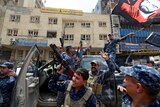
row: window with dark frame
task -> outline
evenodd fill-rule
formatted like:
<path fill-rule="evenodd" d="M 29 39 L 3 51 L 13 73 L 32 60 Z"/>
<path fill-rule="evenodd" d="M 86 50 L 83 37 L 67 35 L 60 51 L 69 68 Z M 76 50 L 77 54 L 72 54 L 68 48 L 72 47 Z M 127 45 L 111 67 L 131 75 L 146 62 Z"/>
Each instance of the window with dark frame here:
<path fill-rule="evenodd" d="M 18 32 L 18 29 L 8 29 L 7 32 L 7 36 L 17 36 Z"/>
<path fill-rule="evenodd" d="M 47 38 L 56 38 L 57 36 L 57 32 L 55 31 L 47 31 Z"/>
<path fill-rule="evenodd" d="M 106 27 L 107 26 L 106 22 L 100 21 L 99 23 L 99 27 Z"/>
<path fill-rule="evenodd" d="M 20 22 L 20 15 L 10 15 L 10 21 L 15 22 Z"/>
<path fill-rule="evenodd" d="M 28 36 L 30 36 L 37 37 L 38 35 L 38 30 L 29 30 L 28 32 Z"/>
<path fill-rule="evenodd" d="M 74 38 L 74 34 L 65 34 L 64 36 L 64 40 L 72 40 L 73 42 Z"/>
<path fill-rule="evenodd" d="M 88 22 L 83 22 L 82 24 L 81 22 L 81 27 L 86 28 L 90 28 L 91 26 L 92 25 Z"/>
<path fill-rule="evenodd" d="M 99 34 L 99 40 L 107 40 L 107 34 Z"/>
<path fill-rule="evenodd" d="M 90 35 L 91 34 L 81 34 L 81 40 L 91 40 Z"/>
<path fill-rule="evenodd" d="M 39 23 L 40 21 L 40 16 L 31 16 L 30 18 L 30 22 L 33 23 Z"/>
<path fill-rule="evenodd" d="M 65 27 L 68 28 L 74 28 L 74 23 L 70 22 L 71 23 L 65 23 Z"/>
<path fill-rule="evenodd" d="M 57 24 L 58 19 L 56 18 L 48 18 L 48 24 Z"/>

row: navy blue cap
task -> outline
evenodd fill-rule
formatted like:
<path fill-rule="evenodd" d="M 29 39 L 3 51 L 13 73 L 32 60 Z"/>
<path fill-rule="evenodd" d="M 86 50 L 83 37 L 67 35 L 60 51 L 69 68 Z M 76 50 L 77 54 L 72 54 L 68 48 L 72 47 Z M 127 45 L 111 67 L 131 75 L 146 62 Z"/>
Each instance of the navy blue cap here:
<path fill-rule="evenodd" d="M 147 87 L 153 90 L 160 90 L 160 72 L 155 69 L 156 68 L 145 66 L 147 65 L 136 65 L 132 67 L 123 67 L 125 66 L 120 67 L 121 72 L 125 74 L 133 77 L 141 83 Z"/>
<path fill-rule="evenodd" d="M 6 62 L 1 65 L 0 66 L 1 67 L 6 67 L 10 69 L 12 69 L 14 66 L 14 64 L 10 62 Z"/>

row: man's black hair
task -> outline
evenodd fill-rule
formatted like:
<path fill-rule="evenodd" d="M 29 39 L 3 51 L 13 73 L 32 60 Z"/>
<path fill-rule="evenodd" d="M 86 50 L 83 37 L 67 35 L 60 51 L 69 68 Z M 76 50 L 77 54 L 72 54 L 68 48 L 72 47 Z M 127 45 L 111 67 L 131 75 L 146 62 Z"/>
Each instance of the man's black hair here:
<path fill-rule="evenodd" d="M 66 46 L 66 52 L 69 52 L 69 49 L 73 47 L 70 45 L 68 46 Z"/>
<path fill-rule="evenodd" d="M 78 75 L 81 75 L 83 79 L 84 80 L 88 80 L 89 76 L 89 71 L 87 69 L 83 68 L 78 68 L 76 71 L 77 74 L 78 72 Z"/>
<path fill-rule="evenodd" d="M 154 61 L 150 60 L 147 60 L 147 64 L 150 63 L 151 63 L 153 67 L 155 65 Z"/>

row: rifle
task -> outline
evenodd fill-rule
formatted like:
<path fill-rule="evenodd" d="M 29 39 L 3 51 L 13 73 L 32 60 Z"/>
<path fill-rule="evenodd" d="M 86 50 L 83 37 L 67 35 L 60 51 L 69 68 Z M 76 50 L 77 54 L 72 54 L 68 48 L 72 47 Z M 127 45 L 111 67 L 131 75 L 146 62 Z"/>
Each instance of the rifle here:
<path fill-rule="evenodd" d="M 63 60 L 62 56 L 59 54 L 57 46 L 54 44 L 50 44 L 50 46 L 52 49 L 58 60 L 66 70 L 68 72 L 63 72 L 66 74 L 71 76 L 72 77 L 74 73 L 74 72 L 71 68 L 67 63 L 65 60 Z"/>

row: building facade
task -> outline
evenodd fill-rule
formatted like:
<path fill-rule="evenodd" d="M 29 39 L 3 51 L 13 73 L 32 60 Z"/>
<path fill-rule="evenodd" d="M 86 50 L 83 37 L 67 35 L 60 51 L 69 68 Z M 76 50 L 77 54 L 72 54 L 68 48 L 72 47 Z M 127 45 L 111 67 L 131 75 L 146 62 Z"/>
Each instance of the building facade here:
<path fill-rule="evenodd" d="M 38 8 L 30 8 L 20 7 L 8 6 L 10 7 L 5 7 L 5 10 L 3 7 L 3 14 L 4 12 L 3 18 L 1 15 L 1 27 L 0 31 L 1 45 L 1 59 L 8 60 L 23 60 L 31 46 L 35 44 L 37 44 L 39 47 L 42 54 L 41 58 L 44 60 L 48 60 L 52 58 L 50 55 L 52 50 L 49 46 L 51 44 L 55 44 L 58 46 L 60 46 L 59 38 L 63 36 L 64 34 L 64 46 L 71 45 L 75 48 L 79 46 L 79 41 L 82 40 L 84 44 L 84 48 L 90 45 L 92 45 L 93 49 L 92 48 L 91 54 L 97 54 L 102 48 L 107 39 L 107 33 L 111 32 L 110 20 L 110 16 L 108 15 L 99 15 L 88 13 L 84 13 L 80 10 L 59 9 L 55 8 L 46 8 L 44 7 L 40 9 Z M 3 56 L 5 53 L 5 57 Z"/>
<path fill-rule="evenodd" d="M 12 5 L 20 7 L 29 7 L 40 8 L 44 6 L 44 4 L 43 0 L 0 0 L 0 4 L 1 6 Z"/>

